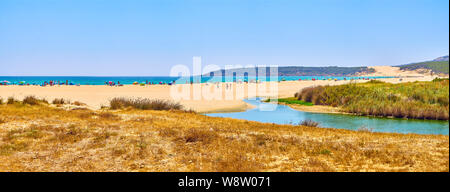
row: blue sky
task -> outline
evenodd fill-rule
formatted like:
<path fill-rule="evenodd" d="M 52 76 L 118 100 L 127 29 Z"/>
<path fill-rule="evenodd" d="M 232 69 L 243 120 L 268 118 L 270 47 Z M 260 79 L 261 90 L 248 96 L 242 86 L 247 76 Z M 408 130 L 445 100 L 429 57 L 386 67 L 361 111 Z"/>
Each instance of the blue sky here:
<path fill-rule="evenodd" d="M 394 65 L 429 60 L 449 53 L 449 0 L 305 0 L 301 1 L 271 0 L 111 0 L 0 0 L 0 75 L 134 75 L 139 76 L 168 75 L 172 66 L 179 64 L 192 66 L 192 56 L 202 56 L 203 64 L 236 65 L 325 66 L 353 66 Z"/>

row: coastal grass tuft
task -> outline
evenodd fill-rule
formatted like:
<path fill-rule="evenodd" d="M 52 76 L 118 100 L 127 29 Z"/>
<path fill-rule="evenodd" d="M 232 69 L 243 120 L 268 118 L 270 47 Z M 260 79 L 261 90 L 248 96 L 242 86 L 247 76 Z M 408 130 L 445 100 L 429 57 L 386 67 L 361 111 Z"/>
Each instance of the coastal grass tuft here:
<path fill-rule="evenodd" d="M 270 102 L 274 101 L 280 103 L 288 104 L 292 104 L 308 106 L 313 106 L 314 104 L 310 102 L 306 102 L 301 100 L 299 100 L 294 97 L 289 97 L 291 98 L 284 98 L 272 99 L 270 98 L 266 100 L 266 102 Z"/>
<path fill-rule="evenodd" d="M 80 106 L 84 106 L 87 104 L 77 101 L 76 101 L 72 103 L 73 105 Z"/>
<path fill-rule="evenodd" d="M 65 104 L 70 103 L 70 102 L 62 98 L 55 98 L 52 102 L 52 104 L 58 105 L 62 105 Z"/>
<path fill-rule="evenodd" d="M 313 121 L 309 119 L 305 120 L 303 120 L 299 125 L 311 127 L 318 127 L 320 123 L 318 122 Z"/>
<path fill-rule="evenodd" d="M 110 100 L 110 109 L 119 109 L 131 107 L 131 108 L 143 110 L 182 110 L 183 108 L 184 107 L 180 104 L 169 101 L 157 99 L 137 98 L 114 98 Z"/>
<path fill-rule="evenodd" d="M 32 96 L 26 96 L 22 101 L 23 104 L 36 105 L 40 104 L 41 103 L 48 104 L 48 102 L 45 98 L 41 99 L 36 98 L 38 97 Z M 14 103 L 14 99 L 12 99 L 12 103 Z"/>
<path fill-rule="evenodd" d="M 342 111 L 358 115 L 369 116 L 376 116 L 402 118 L 420 119 L 449 120 L 449 81 L 444 79 L 431 82 L 415 82 L 394 84 L 377 81 L 371 81 L 361 84 L 351 83 L 343 85 L 329 86 L 320 86 L 304 88 L 294 96 L 299 100 L 319 105 L 327 105 L 335 107 L 340 107 Z"/>
<path fill-rule="evenodd" d="M 7 102 L 7 104 L 13 104 L 17 101 L 13 98 L 15 97 L 8 97 Z"/>

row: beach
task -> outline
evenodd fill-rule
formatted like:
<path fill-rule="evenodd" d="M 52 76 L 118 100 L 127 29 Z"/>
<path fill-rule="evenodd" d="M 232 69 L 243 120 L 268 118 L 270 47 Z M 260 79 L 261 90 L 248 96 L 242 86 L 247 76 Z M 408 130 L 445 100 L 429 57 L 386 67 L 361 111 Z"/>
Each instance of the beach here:
<path fill-rule="evenodd" d="M 172 86 L 166 85 L 148 85 L 144 86 L 134 85 L 115 86 L 97 85 L 89 85 L 71 86 L 61 85 L 41 87 L 42 86 L 30 86 L 8 85 L 6 86 L 0 86 L 0 96 L 4 101 L 9 97 L 13 97 L 20 100 L 27 96 L 32 95 L 40 98 L 44 98 L 50 102 L 54 99 L 59 98 L 63 98 L 73 102 L 77 101 L 86 104 L 86 107 L 93 109 L 99 109 L 103 106 L 108 106 L 110 99 L 117 97 L 137 97 L 153 99 L 173 100 L 171 96 L 171 92 Z M 261 97 L 276 97 L 280 98 L 291 97 L 300 90 L 307 87 L 323 85 L 339 85 L 349 83 L 349 80 L 334 81 L 324 80 L 318 80 L 314 81 L 291 81 L 252 83 L 226 83 L 234 88 L 226 89 L 225 83 L 213 84 L 200 84 L 205 89 L 214 89 L 221 85 L 223 95 L 222 99 L 211 99 L 204 98 L 175 100 L 188 109 L 194 110 L 200 113 L 225 112 L 233 112 L 244 111 L 253 107 L 243 101 L 244 98 Z M 409 82 L 420 81 L 431 81 L 436 76 L 416 76 L 419 74 L 412 74 L 416 77 L 404 77 L 400 82 L 400 78 L 387 78 L 378 80 L 393 83 Z M 248 92 L 247 90 L 252 90 L 256 87 L 264 85 L 269 86 L 277 86 L 276 92 Z M 238 96 L 236 95 L 231 99 L 225 99 L 225 95 L 235 89 L 240 89 L 245 90 L 243 95 Z M 199 84 L 183 85 L 190 87 L 192 93 L 194 86 L 199 86 Z M 355 82 L 360 83 L 367 82 L 367 80 L 356 80 Z"/>

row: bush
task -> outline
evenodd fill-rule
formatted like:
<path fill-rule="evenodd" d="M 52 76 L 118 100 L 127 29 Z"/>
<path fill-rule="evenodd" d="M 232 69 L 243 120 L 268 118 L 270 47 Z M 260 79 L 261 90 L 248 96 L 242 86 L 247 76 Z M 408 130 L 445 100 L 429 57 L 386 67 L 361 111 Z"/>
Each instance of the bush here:
<path fill-rule="evenodd" d="M 87 105 L 83 103 L 78 101 L 76 101 L 71 104 L 78 106 L 82 106 Z"/>
<path fill-rule="evenodd" d="M 7 104 L 13 104 L 17 101 L 12 97 L 8 97 L 7 102 Z"/>
<path fill-rule="evenodd" d="M 39 101 L 36 97 L 32 96 L 27 96 L 23 99 L 22 103 L 23 102 L 24 104 L 35 105 L 39 104 Z"/>
<path fill-rule="evenodd" d="M 311 120 L 309 119 L 303 121 L 299 124 L 303 126 L 314 127 L 318 127 L 319 123 Z"/>
<path fill-rule="evenodd" d="M 174 103 L 170 101 L 161 100 L 157 99 L 137 98 L 129 99 L 131 98 L 114 98 L 110 100 L 110 109 L 119 109 L 123 108 L 130 107 L 137 109 L 146 110 L 182 110 L 182 105 L 178 103 Z"/>
<path fill-rule="evenodd" d="M 328 105 L 336 107 L 340 107 L 342 111 L 352 113 L 359 115 L 382 116 L 389 116 L 399 118 L 429 119 L 448 120 L 449 112 L 449 87 L 448 80 L 436 80 L 432 82 L 419 82 L 395 84 L 386 83 L 379 81 L 371 81 L 367 83 L 357 84 L 352 83 L 343 85 L 331 86 L 321 86 L 305 88 L 295 94 L 296 98 L 300 100 L 318 105 Z"/>
<path fill-rule="evenodd" d="M 62 98 L 55 98 L 52 102 L 52 104 L 61 105 L 69 102 L 67 102 L 67 101 Z"/>

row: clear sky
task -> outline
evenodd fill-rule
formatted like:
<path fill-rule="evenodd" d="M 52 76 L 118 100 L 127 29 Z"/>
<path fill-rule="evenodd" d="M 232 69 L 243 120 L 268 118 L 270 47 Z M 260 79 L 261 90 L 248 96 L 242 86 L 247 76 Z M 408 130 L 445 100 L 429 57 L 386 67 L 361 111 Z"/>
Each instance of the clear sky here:
<path fill-rule="evenodd" d="M 394 65 L 429 60 L 449 53 L 449 0 L 252 0 L 41 0 L 0 0 L 0 75 L 124 75 L 143 76 L 168 75 L 172 65 L 181 64 L 192 66 L 192 56 L 201 56 L 204 64 L 215 64 L 220 66 L 240 64 L 294 66 L 353 66 Z"/>

